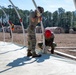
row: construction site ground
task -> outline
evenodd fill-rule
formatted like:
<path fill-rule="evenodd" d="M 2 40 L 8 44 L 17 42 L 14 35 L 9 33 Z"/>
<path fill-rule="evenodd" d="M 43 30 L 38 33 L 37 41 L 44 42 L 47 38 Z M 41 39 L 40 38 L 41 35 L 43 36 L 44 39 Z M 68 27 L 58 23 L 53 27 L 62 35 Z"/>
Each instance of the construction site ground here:
<path fill-rule="evenodd" d="M 55 41 L 57 45 L 56 50 L 62 52 L 75 56 L 76 56 L 76 34 L 55 34 L 55 38 L 54 41 Z M 23 34 L 21 33 L 13 33 L 13 43 L 18 43 L 16 44 L 24 45 Z M 36 35 L 37 39 L 37 44 L 38 42 L 44 40 L 42 38 L 42 34 L 41 33 L 37 33 Z M 9 33 L 5 33 L 5 41 L 7 42 L 11 42 L 10 35 Z M 29 47 L 28 46 L 27 41 L 28 40 L 27 33 L 25 33 L 25 46 Z M 3 33 L 0 33 L 0 41 L 4 41 L 3 38 Z M 36 48 L 39 49 L 37 45 L 36 44 Z"/>
<path fill-rule="evenodd" d="M 18 45 L 19 44 L 15 44 L 10 42 L 11 43 L 7 42 L 1 42 L 0 40 L 0 75 L 76 75 L 76 61 L 74 60 L 72 60 L 68 58 L 66 58 L 62 56 L 55 54 L 42 54 L 42 57 L 38 58 L 27 57 L 27 47 Z"/>

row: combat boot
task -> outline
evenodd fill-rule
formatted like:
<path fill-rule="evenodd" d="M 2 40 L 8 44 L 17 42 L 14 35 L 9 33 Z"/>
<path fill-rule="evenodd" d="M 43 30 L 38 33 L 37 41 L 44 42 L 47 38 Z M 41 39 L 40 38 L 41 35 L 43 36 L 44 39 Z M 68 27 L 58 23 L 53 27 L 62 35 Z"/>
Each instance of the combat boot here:
<path fill-rule="evenodd" d="M 32 55 L 31 50 L 27 50 L 27 57 L 33 56 Z"/>
<path fill-rule="evenodd" d="M 37 57 L 41 57 L 41 54 L 37 55 L 39 54 L 36 54 L 36 52 L 33 52 L 32 55 L 33 58 Z"/>
<path fill-rule="evenodd" d="M 54 54 L 54 50 L 51 50 L 51 54 Z"/>

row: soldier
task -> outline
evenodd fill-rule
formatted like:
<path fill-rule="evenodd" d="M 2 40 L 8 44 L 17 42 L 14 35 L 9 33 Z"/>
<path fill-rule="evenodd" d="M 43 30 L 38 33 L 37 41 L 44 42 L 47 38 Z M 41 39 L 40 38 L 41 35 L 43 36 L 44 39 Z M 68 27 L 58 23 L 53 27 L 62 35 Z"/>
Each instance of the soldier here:
<path fill-rule="evenodd" d="M 54 54 L 54 49 L 56 46 L 56 44 L 54 42 L 54 34 L 51 30 L 47 29 L 45 29 L 45 34 L 44 32 L 45 38 L 45 46 L 48 47 L 46 46 L 51 46 L 51 53 Z M 42 48 L 43 44 L 42 42 L 39 42 L 38 45 L 39 48 L 44 49 Z"/>
<path fill-rule="evenodd" d="M 41 55 L 40 54 L 36 54 L 36 52 L 35 52 L 35 47 L 36 47 L 36 32 L 35 32 L 36 25 L 41 22 L 42 18 L 40 14 L 42 14 L 44 12 L 44 9 L 42 7 L 38 7 L 39 12 L 37 10 L 33 11 L 30 13 L 30 17 L 29 17 L 29 26 L 28 26 L 28 50 L 27 50 L 27 56 L 29 57 L 29 56 L 32 56 L 32 57 L 41 57 Z M 40 12 L 40 13 L 39 13 Z"/>

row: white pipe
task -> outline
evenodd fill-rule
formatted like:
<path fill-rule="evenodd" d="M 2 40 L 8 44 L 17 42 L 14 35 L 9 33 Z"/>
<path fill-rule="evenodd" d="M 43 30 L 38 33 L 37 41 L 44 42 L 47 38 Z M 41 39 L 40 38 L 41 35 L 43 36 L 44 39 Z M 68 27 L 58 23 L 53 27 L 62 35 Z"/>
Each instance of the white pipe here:
<path fill-rule="evenodd" d="M 11 29 L 11 25 L 8 20 L 8 18 L 3 8 L 0 6 L 0 7 L 5 15 L 6 16 L 6 20 L 10 27 L 11 32 L 12 36 L 12 43 L 13 41 L 13 33 Z"/>
<path fill-rule="evenodd" d="M 43 36 L 43 53 L 47 53 L 45 51 L 45 41 L 44 30 L 43 22 L 41 20 L 40 24 L 41 22 L 41 25 Z M 35 7 L 39 13 L 41 16 L 41 14 L 38 9 L 35 1 L 33 0 L 32 1 Z"/>
<path fill-rule="evenodd" d="M 25 34 L 24 27 L 22 21 L 22 19 L 19 14 L 15 6 L 12 2 L 11 0 L 8 1 L 11 3 L 15 10 L 17 14 L 21 24 L 22 25 L 23 35 L 24 39 L 23 37 L 24 41 L 24 46 L 25 44 Z"/>
<path fill-rule="evenodd" d="M 5 43 L 5 34 L 4 27 L 2 23 L 2 17 L 1 20 L 1 24 L 3 32 L 3 40 Z"/>
<path fill-rule="evenodd" d="M 74 1 L 75 8 L 76 10 L 76 0 L 72 0 Z"/>
<path fill-rule="evenodd" d="M 2 24 L 3 33 L 4 39 L 4 43 L 5 41 L 5 33 L 3 25 Z"/>
<path fill-rule="evenodd" d="M 3 32 L 3 40 L 5 43 L 5 34 L 4 27 L 2 23 L 2 17 L 1 20 L 1 24 Z"/>

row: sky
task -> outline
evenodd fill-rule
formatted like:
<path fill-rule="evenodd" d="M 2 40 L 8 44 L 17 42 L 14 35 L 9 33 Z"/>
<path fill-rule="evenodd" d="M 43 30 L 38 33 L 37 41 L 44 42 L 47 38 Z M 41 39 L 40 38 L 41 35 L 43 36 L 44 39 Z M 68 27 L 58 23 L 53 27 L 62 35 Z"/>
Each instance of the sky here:
<path fill-rule="evenodd" d="M 35 0 L 35 1 L 37 4 L 37 6 L 42 6 L 46 12 L 47 11 L 53 12 L 57 10 L 58 10 L 58 8 L 62 7 L 62 8 L 66 10 L 64 11 L 74 11 L 75 9 L 74 3 L 73 0 Z M 32 2 L 32 0 L 13 0 L 11 1 L 15 4 L 14 5 L 23 10 L 32 10 L 30 9 L 34 10 L 35 8 Z M 8 5 L 11 5 L 9 1 L 10 0 L 0 0 L 0 5 L 6 7 L 8 7 Z"/>

